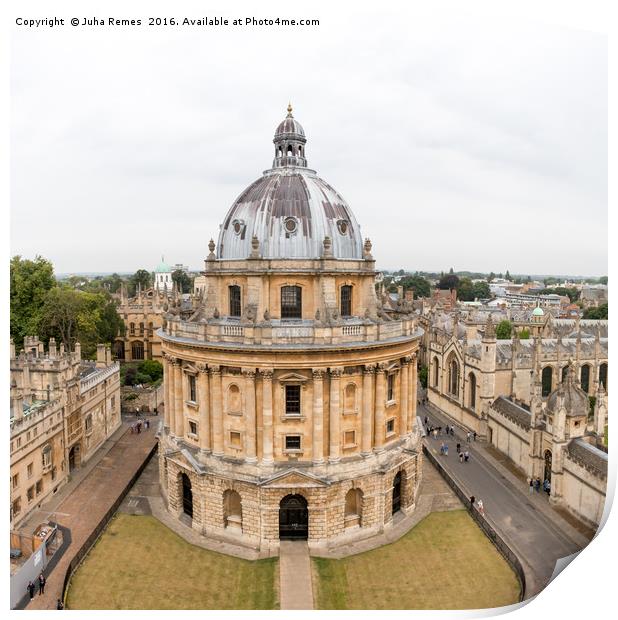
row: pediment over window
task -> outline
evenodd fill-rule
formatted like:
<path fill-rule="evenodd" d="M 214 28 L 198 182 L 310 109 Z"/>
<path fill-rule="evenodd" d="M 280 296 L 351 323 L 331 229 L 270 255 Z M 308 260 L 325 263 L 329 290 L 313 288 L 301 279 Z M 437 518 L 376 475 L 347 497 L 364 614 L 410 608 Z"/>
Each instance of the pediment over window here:
<path fill-rule="evenodd" d="M 295 373 L 288 373 L 277 378 L 280 383 L 306 383 L 308 380 L 308 378 L 302 375 Z"/>
<path fill-rule="evenodd" d="M 325 487 L 329 485 L 328 481 L 311 474 L 295 469 L 278 473 L 263 482 L 261 486 L 268 488 L 281 488 L 285 489 L 302 488 L 316 488 Z"/>

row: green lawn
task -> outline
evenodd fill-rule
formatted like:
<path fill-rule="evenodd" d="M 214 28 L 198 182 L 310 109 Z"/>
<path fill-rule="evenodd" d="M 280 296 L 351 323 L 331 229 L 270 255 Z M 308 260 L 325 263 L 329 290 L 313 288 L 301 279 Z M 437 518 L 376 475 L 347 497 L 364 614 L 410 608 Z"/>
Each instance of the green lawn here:
<path fill-rule="evenodd" d="M 432 513 L 395 543 L 341 560 L 313 559 L 314 571 L 314 590 L 318 609 L 471 609 L 503 606 L 519 602 L 520 584 L 514 572 L 465 510 Z"/>
<path fill-rule="evenodd" d="M 136 516 L 119 513 L 110 523 L 107 529 L 72 578 L 67 597 L 67 609 L 276 609 L 278 605 L 275 583 L 278 574 L 276 558 L 252 562 L 213 552 L 191 545 L 151 516 Z"/>

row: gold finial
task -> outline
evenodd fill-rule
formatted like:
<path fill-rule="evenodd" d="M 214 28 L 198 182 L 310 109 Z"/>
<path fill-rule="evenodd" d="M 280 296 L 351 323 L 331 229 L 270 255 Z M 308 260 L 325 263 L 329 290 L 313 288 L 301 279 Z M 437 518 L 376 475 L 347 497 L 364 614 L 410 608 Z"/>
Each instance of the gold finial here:
<path fill-rule="evenodd" d="M 287 108 L 288 113 L 288 117 L 292 117 L 292 106 L 290 101 Z"/>

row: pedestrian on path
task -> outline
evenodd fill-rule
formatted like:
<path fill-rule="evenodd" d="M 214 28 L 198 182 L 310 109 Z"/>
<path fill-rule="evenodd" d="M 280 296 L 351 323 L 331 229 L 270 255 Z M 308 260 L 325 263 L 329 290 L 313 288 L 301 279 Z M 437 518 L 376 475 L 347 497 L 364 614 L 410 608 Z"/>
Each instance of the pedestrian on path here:
<path fill-rule="evenodd" d="M 477 507 L 479 512 L 483 517 L 484 515 L 484 507 L 483 503 L 481 499 L 479 499 L 477 503 Z"/>
<path fill-rule="evenodd" d="M 454 426 L 451 425 L 450 432 L 451 436 L 455 437 L 454 436 Z"/>
<path fill-rule="evenodd" d="M 474 495 L 470 496 L 470 508 L 473 509 L 476 499 Z"/>
<path fill-rule="evenodd" d="M 471 440 L 471 433 L 468 432 L 466 437 L 466 441 L 469 443 Z"/>
<path fill-rule="evenodd" d="M 29 581 L 27 587 L 27 589 L 31 602 L 34 598 L 35 590 L 35 586 L 33 582 L 31 581 Z"/>
<path fill-rule="evenodd" d="M 473 434 L 473 440 L 476 441 L 477 435 L 476 431 L 474 431 Z"/>
<path fill-rule="evenodd" d="M 46 580 L 42 572 L 41 572 L 38 579 L 39 585 L 39 596 L 43 594 L 45 589 Z"/>
<path fill-rule="evenodd" d="M 447 456 L 448 456 L 448 445 L 446 444 L 444 444 L 444 455 Z"/>
<path fill-rule="evenodd" d="M 459 457 L 460 463 L 463 463 L 464 459 L 464 454 L 463 452 L 459 452 Z"/>
<path fill-rule="evenodd" d="M 64 607 L 63 603 L 61 599 L 57 599 L 57 603 L 56 608 L 58 610 L 63 610 L 64 608 Z"/>
<path fill-rule="evenodd" d="M 434 428 L 432 432 L 433 432 L 433 436 L 434 440 L 437 439 L 438 429 L 436 428 Z"/>
<path fill-rule="evenodd" d="M 532 494 L 534 490 L 534 482 L 532 478 L 529 478 L 529 494 Z"/>
<path fill-rule="evenodd" d="M 428 418 L 429 417 L 425 416 L 424 421 L 425 426 L 429 425 L 428 424 Z"/>
<path fill-rule="evenodd" d="M 461 444 L 458 442 L 456 445 L 456 450 L 459 455 L 461 451 Z"/>
<path fill-rule="evenodd" d="M 464 458 L 465 462 L 468 462 L 469 460 L 470 455 L 469 451 L 466 450 L 464 454 Z"/>
<path fill-rule="evenodd" d="M 540 492 L 540 488 L 541 484 L 539 476 L 535 479 L 534 486 L 537 493 Z"/>

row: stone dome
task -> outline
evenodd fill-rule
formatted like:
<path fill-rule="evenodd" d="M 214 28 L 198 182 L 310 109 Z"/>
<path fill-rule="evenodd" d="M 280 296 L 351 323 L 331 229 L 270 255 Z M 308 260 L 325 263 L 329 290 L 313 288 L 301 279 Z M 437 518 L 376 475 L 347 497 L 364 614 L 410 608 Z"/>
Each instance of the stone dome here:
<path fill-rule="evenodd" d="M 228 212 L 220 230 L 217 248 L 218 259 L 247 259 L 251 253 L 253 236 L 259 241 L 259 254 L 264 258 L 288 258 L 308 259 L 321 257 L 324 253 L 324 239 L 329 236 L 332 247 L 332 257 L 336 259 L 363 259 L 363 243 L 358 222 L 343 197 L 330 185 L 307 167 L 304 148 L 306 140 L 303 128 L 292 116 L 291 105 L 287 117 L 278 125 L 273 142 L 275 146 L 275 159 L 272 167 L 240 194 Z"/>
<path fill-rule="evenodd" d="M 532 311 L 532 315 L 535 316 L 540 316 L 540 317 L 544 316 L 544 312 L 542 308 L 539 306 L 538 306 Z"/>
<path fill-rule="evenodd" d="M 574 371 L 572 365 L 569 365 L 566 376 L 563 382 L 559 384 L 558 388 L 549 394 L 546 405 L 548 411 L 552 413 L 557 413 L 561 403 L 564 403 L 568 417 L 588 417 L 590 405 L 588 395 L 580 388 L 576 384 L 574 378 Z"/>
<path fill-rule="evenodd" d="M 171 273 L 171 270 L 172 271 L 170 266 L 164 262 L 164 258 L 162 257 L 161 261 L 157 266 L 155 269 L 155 273 Z"/>

